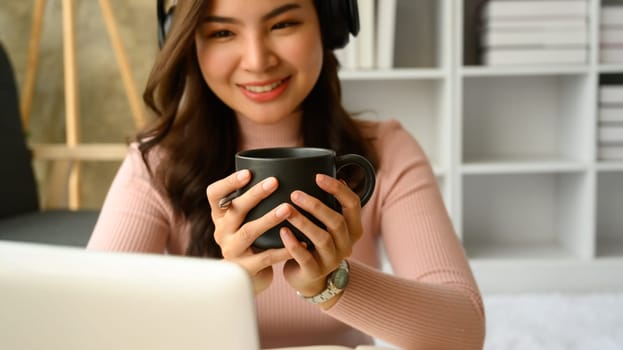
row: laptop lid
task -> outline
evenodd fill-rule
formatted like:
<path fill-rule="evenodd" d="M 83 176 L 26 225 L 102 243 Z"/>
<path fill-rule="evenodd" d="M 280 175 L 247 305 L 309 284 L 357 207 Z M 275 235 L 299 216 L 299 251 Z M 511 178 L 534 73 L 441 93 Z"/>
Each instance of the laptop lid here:
<path fill-rule="evenodd" d="M 126 349 L 233 349 L 248 350 L 259 349 L 254 297 L 250 280 L 246 272 L 237 265 L 217 260 L 143 254 L 95 252 L 74 248 L 0 241 L 0 349 L 90 349 L 95 350 Z"/>

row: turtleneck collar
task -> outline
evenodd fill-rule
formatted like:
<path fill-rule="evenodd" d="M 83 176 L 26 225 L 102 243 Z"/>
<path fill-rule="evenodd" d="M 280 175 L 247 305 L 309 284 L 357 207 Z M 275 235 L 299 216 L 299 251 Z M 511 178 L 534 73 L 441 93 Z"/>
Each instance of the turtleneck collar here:
<path fill-rule="evenodd" d="M 300 113 L 295 116 L 289 117 L 276 123 L 270 124 L 265 124 L 257 123 L 246 118 L 237 115 L 236 117 L 239 129 L 240 150 L 273 147 L 285 147 L 302 146 L 303 140 L 301 131 L 302 113 Z"/>

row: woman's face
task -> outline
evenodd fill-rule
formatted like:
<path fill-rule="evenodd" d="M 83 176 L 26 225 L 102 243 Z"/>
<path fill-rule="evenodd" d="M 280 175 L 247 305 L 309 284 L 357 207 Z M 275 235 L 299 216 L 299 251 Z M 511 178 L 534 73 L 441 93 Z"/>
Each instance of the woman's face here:
<path fill-rule="evenodd" d="M 258 123 L 274 123 L 299 114 L 300 105 L 316 83 L 322 67 L 323 53 L 319 23 L 314 5 L 312 0 L 213 0 L 198 27 L 195 36 L 198 58 L 203 77 L 212 91 L 241 117 L 247 118 Z"/>

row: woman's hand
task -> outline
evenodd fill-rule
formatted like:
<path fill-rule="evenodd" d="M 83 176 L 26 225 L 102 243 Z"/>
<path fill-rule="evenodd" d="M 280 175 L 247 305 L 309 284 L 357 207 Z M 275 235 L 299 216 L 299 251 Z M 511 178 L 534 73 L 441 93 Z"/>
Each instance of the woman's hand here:
<path fill-rule="evenodd" d="M 252 179 L 249 170 L 241 170 L 208 186 L 206 192 L 211 208 L 211 214 L 215 227 L 214 237 L 222 252 L 224 259 L 237 263 L 247 270 L 251 277 L 257 295 L 268 287 L 272 281 L 273 273 L 272 265 L 292 258 L 287 248 L 265 250 L 256 254 L 251 247 L 256 238 L 269 229 L 286 219 L 290 211 L 283 205 L 279 206 L 258 219 L 243 224 L 246 214 L 261 201 L 275 191 L 278 186 L 277 180 L 273 177 L 263 180 L 232 201 L 227 208 L 219 208 L 219 202 L 222 198 L 246 185 Z"/>
<path fill-rule="evenodd" d="M 299 242 L 291 231 L 285 227 L 281 229 L 280 234 L 286 248 L 294 259 L 287 262 L 284 267 L 284 276 L 288 283 L 296 290 L 306 296 L 316 295 L 326 288 L 327 276 L 337 269 L 340 262 L 351 255 L 354 244 L 361 237 L 362 233 L 360 198 L 343 182 L 329 176 L 318 174 L 316 178 L 316 182 L 320 188 L 332 195 L 338 200 L 342 208 L 341 214 L 327 206 L 319 200 L 300 191 L 296 191 L 291 194 L 292 202 L 315 217 L 326 226 L 326 230 L 319 227 L 293 207 L 289 207 L 288 221 L 306 235 L 313 242 L 315 249 L 310 252 L 303 243 Z M 335 302 L 330 301 L 323 306 L 328 307 Z"/>

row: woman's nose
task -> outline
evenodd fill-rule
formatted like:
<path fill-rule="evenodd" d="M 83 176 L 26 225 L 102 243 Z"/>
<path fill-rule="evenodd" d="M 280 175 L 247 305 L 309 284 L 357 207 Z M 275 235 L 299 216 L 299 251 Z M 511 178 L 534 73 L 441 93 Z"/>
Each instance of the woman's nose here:
<path fill-rule="evenodd" d="M 266 39 L 262 37 L 254 37 L 249 39 L 245 46 L 243 48 L 241 64 L 242 68 L 248 71 L 255 72 L 263 72 L 269 70 L 278 64 L 278 58 L 274 51 L 270 42 Z"/>

